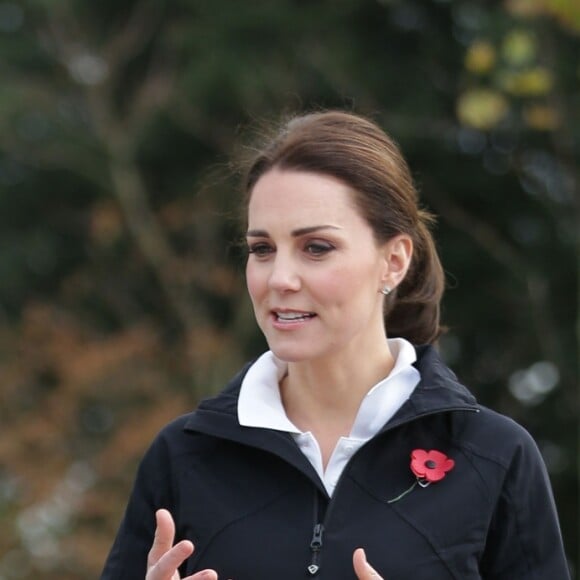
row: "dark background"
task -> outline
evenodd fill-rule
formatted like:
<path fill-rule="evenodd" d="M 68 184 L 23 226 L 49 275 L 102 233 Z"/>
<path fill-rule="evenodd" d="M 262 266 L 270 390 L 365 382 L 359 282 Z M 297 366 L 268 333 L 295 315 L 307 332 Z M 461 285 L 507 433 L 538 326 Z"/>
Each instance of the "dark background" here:
<path fill-rule="evenodd" d="M 235 248 L 239 190 L 232 162 L 249 147 L 251 128 L 282 113 L 315 108 L 341 107 L 372 116 L 399 142 L 411 166 L 426 206 L 440 215 L 436 235 L 449 280 L 443 315 L 450 331 L 441 342 L 442 354 L 482 402 L 517 419 L 533 433 L 549 468 L 571 564 L 578 567 L 578 292 L 580 200 L 580 4 L 575 0 L 512 0 L 504 2 L 465 0 L 256 0 L 98 0 L 0 0 L 0 573 L 0 579 L 70 580 L 97 577 L 121 516 L 139 457 L 164 422 L 193 408 L 201 396 L 217 391 L 241 363 L 264 348 L 246 298 L 242 258 Z"/>

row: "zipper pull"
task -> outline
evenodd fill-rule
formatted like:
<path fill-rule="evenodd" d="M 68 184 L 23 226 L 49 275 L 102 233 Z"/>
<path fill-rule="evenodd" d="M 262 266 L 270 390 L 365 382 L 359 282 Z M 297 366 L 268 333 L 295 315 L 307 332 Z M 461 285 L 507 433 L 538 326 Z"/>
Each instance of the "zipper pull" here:
<path fill-rule="evenodd" d="M 313 536 L 310 544 L 310 548 L 312 552 L 312 556 L 311 563 L 308 567 L 308 571 L 312 576 L 316 575 L 320 568 L 318 561 L 319 557 L 319 553 L 322 547 L 322 539 L 324 530 L 324 526 L 321 524 L 315 524 L 313 532 Z"/>

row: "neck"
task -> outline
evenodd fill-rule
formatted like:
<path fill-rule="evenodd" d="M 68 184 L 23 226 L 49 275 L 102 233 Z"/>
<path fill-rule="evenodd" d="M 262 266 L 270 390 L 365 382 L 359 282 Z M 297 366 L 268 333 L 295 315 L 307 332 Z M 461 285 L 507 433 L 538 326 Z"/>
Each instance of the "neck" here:
<path fill-rule="evenodd" d="M 331 360 L 327 359 L 295 363 L 289 363 L 287 375 L 281 384 L 282 400 L 288 417 L 301 429 L 311 431 L 332 426 L 340 426 L 341 430 L 347 429 L 348 434 L 363 399 L 371 388 L 390 373 L 394 365 L 394 358 L 385 340 L 375 352 L 360 356 L 360 350 L 352 358 L 342 353 Z"/>

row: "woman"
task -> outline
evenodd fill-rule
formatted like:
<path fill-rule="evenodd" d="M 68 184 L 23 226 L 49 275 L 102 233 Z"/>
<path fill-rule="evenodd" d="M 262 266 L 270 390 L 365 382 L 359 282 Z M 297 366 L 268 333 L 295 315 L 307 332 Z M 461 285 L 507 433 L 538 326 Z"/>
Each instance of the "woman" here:
<path fill-rule="evenodd" d="M 301 578 L 378 580 L 569 579 L 550 483 L 538 451 L 529 434 L 509 419 L 482 407 L 442 362 L 432 344 L 440 334 L 439 307 L 444 285 L 443 273 L 428 227 L 432 217 L 420 209 L 408 167 L 393 142 L 371 121 L 346 112 L 322 112 L 294 118 L 255 158 L 247 174 L 247 283 L 256 319 L 271 349 L 241 371 L 218 397 L 204 401 L 196 412 L 176 420 L 160 433 L 142 462 L 127 510 L 101 579 L 170 580 L 178 579 L 293 580 Z"/>

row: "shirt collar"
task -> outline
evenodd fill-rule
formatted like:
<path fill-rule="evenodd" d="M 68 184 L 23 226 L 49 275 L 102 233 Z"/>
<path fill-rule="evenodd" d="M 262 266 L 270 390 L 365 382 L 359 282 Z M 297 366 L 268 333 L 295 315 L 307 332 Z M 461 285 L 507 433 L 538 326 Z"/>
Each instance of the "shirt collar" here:
<path fill-rule="evenodd" d="M 374 386 L 364 398 L 350 433 L 353 438 L 368 439 L 378 432 L 408 398 L 419 381 L 420 375 L 416 368 L 412 366 L 416 359 L 415 348 L 403 338 L 388 339 L 390 349 L 395 359 L 395 364 L 390 374 Z M 279 383 L 287 371 L 287 364 L 277 359 L 271 351 L 267 351 L 250 367 L 242 382 L 238 403 L 238 420 L 242 426 L 272 429 L 297 434 L 302 433 L 287 417 L 280 396 Z"/>

